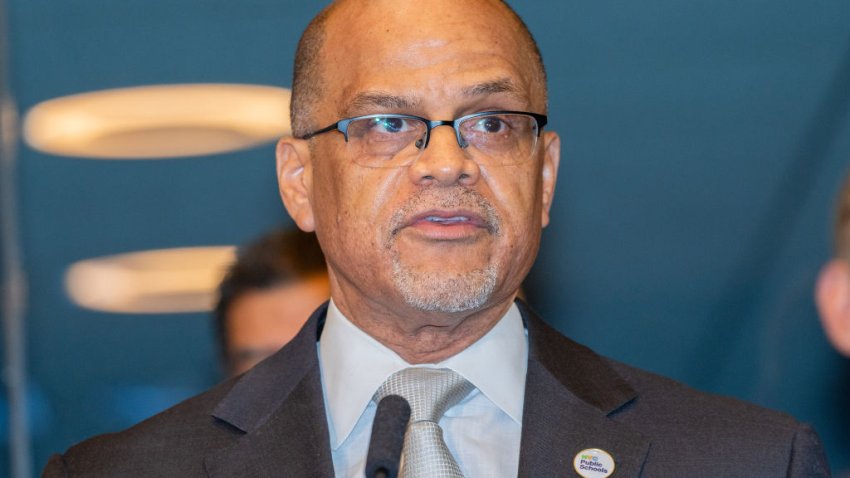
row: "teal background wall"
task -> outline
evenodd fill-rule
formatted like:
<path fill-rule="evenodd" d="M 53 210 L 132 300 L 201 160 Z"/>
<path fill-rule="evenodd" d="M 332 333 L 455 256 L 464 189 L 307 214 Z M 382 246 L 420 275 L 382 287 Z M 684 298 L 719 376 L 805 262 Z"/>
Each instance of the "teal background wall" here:
<path fill-rule="evenodd" d="M 527 285 L 531 304 L 560 330 L 609 356 L 679 379 L 696 387 L 783 410 L 814 424 L 824 439 L 835 471 L 850 469 L 850 364 L 830 349 L 821 332 L 812 301 L 812 287 L 820 265 L 828 259 L 832 202 L 850 163 L 850 1 L 696 0 L 593 1 L 589 0 L 528 0 L 513 2 L 538 39 L 550 74 L 550 127 L 562 134 L 563 152 L 552 222 Z M 93 434 L 121 429 L 219 381 L 210 325 L 206 314 L 120 315 L 81 310 L 66 298 L 61 283 L 66 266 L 84 258 L 151 248 L 241 243 L 275 225 L 292 226 L 277 196 L 272 145 L 208 157 L 154 161 L 92 161 L 43 155 L 21 144 L 17 178 L 24 262 L 29 279 L 27 327 L 34 467 L 40 470 L 49 455 Z M 292 55 L 301 30 L 322 5 L 288 0 L 7 0 L 12 60 L 9 76 L 21 112 L 49 98 L 104 88 L 182 82 L 235 82 L 290 86 Z M 0 477 L 7 468 L 6 443 L 1 441 Z M 0 419 L 4 440 L 7 421 Z"/>

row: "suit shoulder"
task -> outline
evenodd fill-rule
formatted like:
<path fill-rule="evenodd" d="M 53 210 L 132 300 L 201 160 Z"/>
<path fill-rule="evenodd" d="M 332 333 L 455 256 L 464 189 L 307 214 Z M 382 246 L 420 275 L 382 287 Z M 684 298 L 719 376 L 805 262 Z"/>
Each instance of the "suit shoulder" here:
<path fill-rule="evenodd" d="M 203 457 L 211 450 L 225 446 L 241 433 L 229 425 L 219 421 L 211 415 L 213 409 L 233 385 L 233 380 L 228 380 L 209 390 L 175 405 L 123 431 L 95 436 L 71 447 L 62 455 L 53 456 L 44 471 L 44 476 L 199 476 L 203 474 Z"/>
<path fill-rule="evenodd" d="M 720 425 L 730 425 L 735 424 L 739 427 L 750 425 L 760 428 L 770 428 L 796 430 L 802 424 L 790 415 L 730 397 L 700 391 L 678 381 L 604 357 L 605 362 L 638 391 L 638 397 L 635 406 L 678 418 L 690 417 L 694 420 L 701 420 L 705 426 L 717 421 Z"/>
<path fill-rule="evenodd" d="M 602 409 L 610 411 L 622 405 L 613 415 L 621 419 L 636 420 L 646 420 L 650 428 L 684 428 L 696 425 L 724 427 L 743 430 L 772 428 L 790 430 L 799 429 L 800 423 L 788 415 L 731 398 L 702 392 L 674 380 L 600 355 L 589 348 L 570 339 L 544 322 L 525 305 L 522 309 L 528 328 L 531 346 L 530 354 L 582 399 Z M 588 379 L 584 376 L 604 377 L 603 383 Z M 578 375 L 574 370 L 583 370 Z"/>
<path fill-rule="evenodd" d="M 611 415 L 612 419 L 628 425 L 651 439 L 652 449 L 645 465 L 645 471 L 670 472 L 690 458 L 695 462 L 705 457 L 696 454 L 691 450 L 701 450 L 714 457 L 741 457 L 739 465 L 744 468 L 765 470 L 768 463 L 778 467 L 776 471 L 790 477 L 828 477 L 829 472 L 824 450 L 820 439 L 811 427 L 787 414 L 733 398 L 699 391 L 674 380 L 608 359 L 604 359 L 620 376 L 634 387 L 638 394 L 636 398 Z M 678 462 L 670 462 L 668 457 L 680 457 Z"/>

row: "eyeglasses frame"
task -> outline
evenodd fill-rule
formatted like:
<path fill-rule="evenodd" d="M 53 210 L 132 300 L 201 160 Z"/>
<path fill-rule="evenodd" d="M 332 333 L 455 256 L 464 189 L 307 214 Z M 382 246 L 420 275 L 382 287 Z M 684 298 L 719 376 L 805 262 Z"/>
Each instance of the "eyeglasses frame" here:
<path fill-rule="evenodd" d="M 348 141 L 348 127 L 351 122 L 358 120 L 374 118 L 385 118 L 414 119 L 422 121 L 426 126 L 425 141 L 419 150 L 424 150 L 429 144 L 431 131 L 437 126 L 451 126 L 455 132 L 458 144 L 463 150 L 469 145 L 462 137 L 458 126 L 465 121 L 478 117 L 494 115 L 504 115 L 509 114 L 530 116 L 537 122 L 537 137 L 539 138 L 542 130 L 548 122 L 548 117 L 541 114 L 523 111 L 501 110 L 479 112 L 467 115 L 451 120 L 430 120 L 420 116 L 404 114 L 374 114 L 357 116 L 340 120 L 328 126 L 304 135 L 297 139 L 307 140 L 319 135 L 332 131 L 338 131 L 342 133 L 347 144 Z"/>

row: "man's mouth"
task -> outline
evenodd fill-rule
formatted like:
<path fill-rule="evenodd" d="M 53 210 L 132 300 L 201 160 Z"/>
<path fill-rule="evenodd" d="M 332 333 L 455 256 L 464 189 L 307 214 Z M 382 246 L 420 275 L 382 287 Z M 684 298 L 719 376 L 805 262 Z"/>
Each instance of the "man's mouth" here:
<path fill-rule="evenodd" d="M 480 214 L 470 211 L 458 211 L 430 210 L 412 216 L 407 222 L 406 226 L 414 226 L 424 223 L 428 225 L 453 226 L 472 226 L 490 229 L 488 223 Z"/>
<path fill-rule="evenodd" d="M 484 217 L 479 214 L 469 211 L 457 211 L 429 210 L 414 215 L 404 222 L 400 230 L 409 229 L 424 238 L 441 241 L 465 240 L 478 235 L 485 231 L 492 232 L 492 228 Z"/>
<path fill-rule="evenodd" d="M 390 222 L 390 233 L 387 238 L 388 244 L 405 229 L 423 238 L 441 241 L 465 240 L 480 236 L 481 234 L 500 235 L 500 222 L 497 213 L 490 203 L 479 193 L 473 190 L 459 187 L 449 191 L 428 189 L 419 192 L 410 198 L 407 203 L 394 214 Z"/>
<path fill-rule="evenodd" d="M 432 216 L 428 216 L 423 219 L 429 222 L 448 225 L 462 223 L 466 223 L 471 220 L 466 216 L 456 216 L 448 217 Z"/>

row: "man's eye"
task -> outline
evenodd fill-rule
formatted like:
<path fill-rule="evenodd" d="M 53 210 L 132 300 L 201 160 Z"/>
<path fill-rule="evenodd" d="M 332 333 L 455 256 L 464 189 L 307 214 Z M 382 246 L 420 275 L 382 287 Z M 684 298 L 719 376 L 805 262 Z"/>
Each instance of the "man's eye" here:
<path fill-rule="evenodd" d="M 372 129 L 382 133 L 399 133 L 404 132 L 410 129 L 410 127 L 407 120 L 403 118 L 374 118 L 372 121 Z"/>
<path fill-rule="evenodd" d="M 485 117 L 479 119 L 476 122 L 473 129 L 476 131 L 486 133 L 498 133 L 502 132 L 507 128 L 507 124 L 501 119 L 497 117 Z"/>

